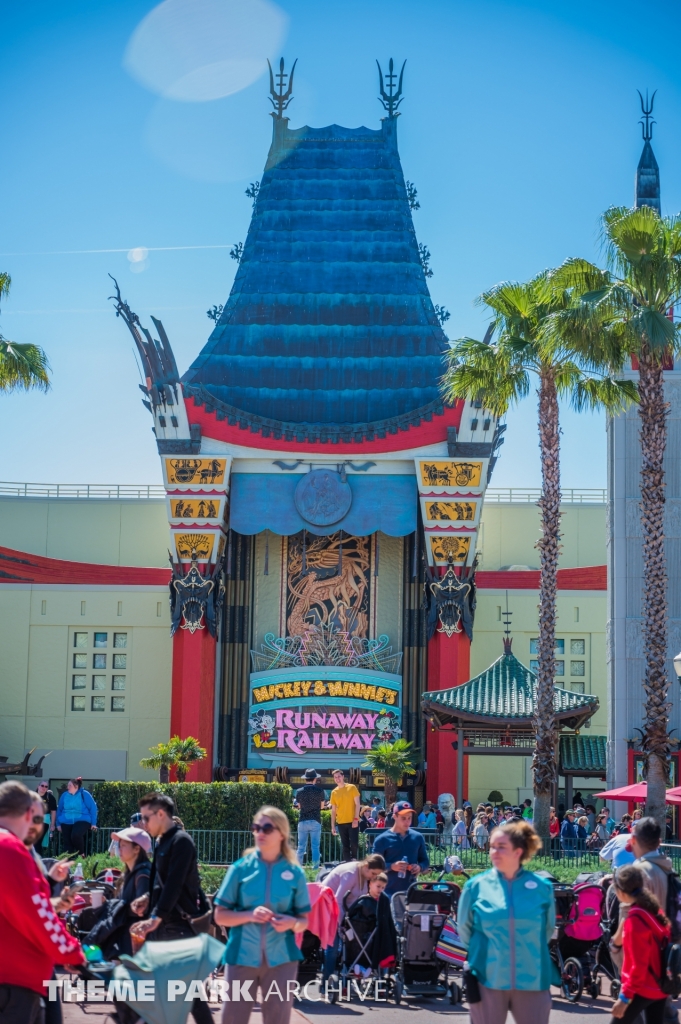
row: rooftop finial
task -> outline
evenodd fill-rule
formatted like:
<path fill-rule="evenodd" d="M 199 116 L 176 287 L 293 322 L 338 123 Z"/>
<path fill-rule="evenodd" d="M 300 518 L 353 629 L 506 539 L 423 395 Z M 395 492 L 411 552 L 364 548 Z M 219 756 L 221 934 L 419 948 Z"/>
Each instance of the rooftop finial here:
<path fill-rule="evenodd" d="M 270 102 L 272 102 L 274 109 L 273 117 L 281 119 L 292 98 L 292 91 L 294 71 L 297 63 L 297 58 L 294 62 L 290 73 L 285 73 L 284 68 L 284 57 L 280 59 L 279 71 L 275 76 L 271 65 L 268 59 L 270 79 Z M 275 89 L 275 77 L 277 81 L 277 86 Z"/>
<path fill-rule="evenodd" d="M 648 90 L 646 90 L 646 98 L 644 102 L 641 92 L 637 90 L 640 98 L 643 117 L 640 121 L 642 128 L 642 135 L 645 142 L 651 141 L 653 132 L 653 126 L 656 122 L 651 119 L 653 110 L 654 100 L 657 90 L 654 91 L 649 100 L 648 95 Z"/>
<path fill-rule="evenodd" d="M 394 70 L 394 61 L 390 57 L 388 68 L 388 72 L 385 77 L 385 83 L 382 70 L 378 60 L 376 61 L 379 72 L 380 94 L 379 100 L 384 108 L 388 113 L 389 119 L 398 116 L 397 109 L 402 101 L 402 87 L 404 68 L 406 64 L 405 60 L 399 74 L 399 81 L 395 89 L 395 82 L 397 75 Z M 385 88 L 387 84 L 387 93 Z"/>
<path fill-rule="evenodd" d="M 505 655 L 509 655 L 512 653 L 511 622 L 511 618 L 513 613 L 509 611 L 508 600 L 508 590 L 505 593 L 505 602 L 506 606 L 503 615 L 504 625 L 503 646 Z"/>

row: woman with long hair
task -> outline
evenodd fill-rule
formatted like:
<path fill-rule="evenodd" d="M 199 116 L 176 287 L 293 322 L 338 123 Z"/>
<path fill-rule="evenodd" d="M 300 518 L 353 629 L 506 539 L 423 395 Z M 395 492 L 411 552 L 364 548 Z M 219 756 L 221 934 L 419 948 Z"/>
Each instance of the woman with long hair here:
<path fill-rule="evenodd" d="M 646 1024 L 664 1024 L 666 996 L 660 987 L 662 968 L 662 948 L 669 941 L 670 933 L 669 921 L 663 913 L 656 897 L 645 888 L 645 875 L 634 863 L 617 868 L 613 879 L 616 895 L 620 903 L 629 907 L 623 927 L 622 936 L 623 961 L 621 971 L 621 987 L 619 995 L 612 1008 L 612 1019 L 622 1020 L 626 1024 L 635 1021 L 642 1013 Z"/>
<path fill-rule="evenodd" d="M 310 907 L 305 875 L 290 844 L 290 825 L 286 814 L 278 808 L 265 806 L 256 813 L 251 829 L 255 838 L 255 846 L 245 851 L 242 857 L 230 867 L 214 900 L 214 917 L 216 924 L 230 928 L 225 955 L 225 977 L 232 993 L 236 983 L 254 983 L 252 999 L 256 999 L 258 986 L 262 991 L 261 1004 L 263 1024 L 289 1024 L 293 995 L 289 982 L 295 982 L 301 957 L 294 935 L 305 930 Z M 253 1001 L 239 1000 L 224 1004 L 222 1024 L 248 1024 Z"/>
<path fill-rule="evenodd" d="M 132 943 L 129 929 L 132 924 L 139 921 L 139 917 L 131 911 L 131 905 L 134 900 L 147 894 L 149 890 L 151 864 L 148 856 L 151 851 L 151 840 L 148 833 L 137 827 L 130 827 L 111 833 L 113 853 L 120 857 L 125 867 L 114 888 L 114 898 L 107 902 L 97 922 L 83 941 L 88 944 L 100 946 L 107 960 L 124 954 L 133 955 Z"/>
<path fill-rule="evenodd" d="M 470 849 L 470 843 L 468 839 L 468 830 L 465 819 L 465 813 L 463 809 L 457 809 L 455 812 L 455 818 L 452 833 L 452 840 L 453 844 L 462 848 Z"/>
<path fill-rule="evenodd" d="M 541 840 L 528 821 L 507 822 L 493 830 L 490 837 L 490 857 L 492 868 L 471 878 L 464 888 L 458 905 L 457 924 L 461 939 L 468 952 L 468 962 L 473 981 L 466 983 L 472 1024 L 504 1024 L 510 1009 L 517 1023 L 548 1024 L 551 1007 L 550 981 L 551 965 L 548 944 L 555 926 L 555 911 L 552 885 L 544 878 L 525 869 L 525 865 L 542 847 Z M 475 999 L 476 987 L 479 998 Z"/>

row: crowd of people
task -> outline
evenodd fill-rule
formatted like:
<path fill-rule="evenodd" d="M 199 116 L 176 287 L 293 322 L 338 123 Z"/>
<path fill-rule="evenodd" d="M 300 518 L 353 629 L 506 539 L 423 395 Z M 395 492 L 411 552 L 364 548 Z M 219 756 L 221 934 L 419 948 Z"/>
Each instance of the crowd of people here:
<path fill-rule="evenodd" d="M 140 799 L 138 821 L 112 834 L 115 850 L 124 866 L 110 897 L 101 908 L 89 908 L 91 928 L 82 942 L 98 945 L 109 959 L 131 954 L 145 942 L 172 942 L 195 937 L 205 917 L 226 931 L 225 978 L 232 992 L 250 986 L 264 995 L 274 989 L 280 997 L 262 1000 L 262 1024 L 289 1024 L 301 951 L 297 939 L 307 928 L 312 911 L 309 886 L 301 862 L 311 838 L 313 862 L 319 853 L 320 812 L 327 800 L 312 769 L 296 794 L 301 823 L 295 852 L 288 815 L 276 807 L 261 807 L 252 822 L 253 845 L 228 870 L 211 906 L 201 888 L 195 845 L 176 815 L 171 797 L 153 792 Z M 516 1020 L 547 1024 L 551 1005 L 552 964 L 549 947 L 556 919 L 551 881 L 527 867 L 543 844 L 531 825 L 529 803 L 496 815 L 482 804 L 467 822 L 465 808 L 455 817 L 461 839 L 480 845 L 484 828 L 492 867 L 467 881 L 459 901 L 456 924 L 468 954 L 466 989 L 472 1024 L 503 1024 L 510 1009 Z M 74 904 L 74 888 L 68 884 L 73 861 L 40 857 L 42 836 L 60 823 L 59 804 L 48 811 L 43 785 L 36 794 L 16 780 L 0 785 L 0 876 L 13 882 L 0 890 L 0 1024 L 61 1024 L 61 1003 L 44 999 L 47 984 L 60 964 L 76 970 L 85 963 L 81 944 L 64 926 L 64 916 Z M 612 848 L 613 890 L 620 905 L 619 923 L 611 941 L 611 953 L 620 970 L 621 988 L 612 1008 L 612 1019 L 633 1022 L 642 1014 L 646 1024 L 662 1024 L 679 1018 L 662 985 L 662 955 L 672 933 L 668 904 L 673 864 L 660 850 L 663 833 L 654 818 L 624 815 L 619 823 L 588 806 L 568 810 L 557 834 L 586 816 L 585 831 L 603 826 L 604 850 Z M 364 900 L 374 902 L 378 918 L 388 919 L 391 900 L 431 867 L 422 829 L 437 825 L 433 806 L 426 804 L 418 816 L 408 800 L 394 802 L 368 856 L 359 860 L 353 848 L 362 820 L 379 821 L 383 815 L 380 801 L 362 809 L 358 791 L 337 771 L 330 801 L 333 827 L 340 835 L 346 859 L 324 876 L 321 886 L 338 907 L 338 921 Z M 63 808 L 62 827 L 82 822 L 96 828 L 96 817 L 85 800 L 76 805 L 81 787 L 75 784 Z M 253 1004 L 251 1000 L 224 1003 L 223 1024 L 247 1024 Z M 340 939 L 337 931 L 325 942 L 323 979 L 337 968 Z M 213 1019 L 208 1004 L 198 996 L 190 1005 L 195 1024 L 208 1024 Z M 66 842 L 75 844 L 73 826 Z"/>

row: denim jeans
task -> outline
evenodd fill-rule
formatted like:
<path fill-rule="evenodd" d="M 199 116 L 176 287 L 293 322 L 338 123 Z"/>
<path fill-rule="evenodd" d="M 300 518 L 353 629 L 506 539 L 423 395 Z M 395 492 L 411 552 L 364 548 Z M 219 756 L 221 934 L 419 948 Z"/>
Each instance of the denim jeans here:
<path fill-rule="evenodd" d="M 308 842 L 308 836 L 310 837 L 312 856 L 312 863 L 314 867 L 318 867 L 320 863 L 320 849 L 321 823 L 313 820 L 306 820 L 298 823 L 298 842 L 297 857 L 300 864 L 303 865 L 303 858 L 307 850 Z"/>

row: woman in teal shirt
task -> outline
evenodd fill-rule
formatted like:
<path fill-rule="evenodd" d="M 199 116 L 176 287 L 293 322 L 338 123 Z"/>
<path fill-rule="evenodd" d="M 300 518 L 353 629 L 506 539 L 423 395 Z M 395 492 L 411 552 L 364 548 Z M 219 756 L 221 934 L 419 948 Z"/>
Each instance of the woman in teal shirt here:
<path fill-rule="evenodd" d="M 523 867 L 541 848 L 542 842 L 528 822 L 518 821 L 494 829 L 490 839 L 490 857 L 493 867 L 471 879 L 464 887 L 457 911 L 457 925 L 463 944 L 467 949 L 470 968 L 479 983 L 481 1000 L 470 1004 L 471 1024 L 504 1024 L 510 1009 L 517 1023 L 548 1024 L 551 1007 L 550 981 L 551 965 L 548 944 L 555 928 L 555 911 L 552 885 L 546 880 Z"/>
<path fill-rule="evenodd" d="M 263 807 L 256 813 L 252 827 L 256 845 L 230 867 L 214 900 L 215 923 L 230 928 L 225 955 L 229 1002 L 224 1003 L 222 1024 L 247 1024 L 258 988 L 262 990 L 262 1024 L 288 1024 L 292 1008 L 293 990 L 301 955 L 294 934 L 305 930 L 310 907 L 305 875 L 289 843 L 290 828 L 287 816 L 276 807 Z M 238 990 L 240 998 L 234 999 Z"/>

